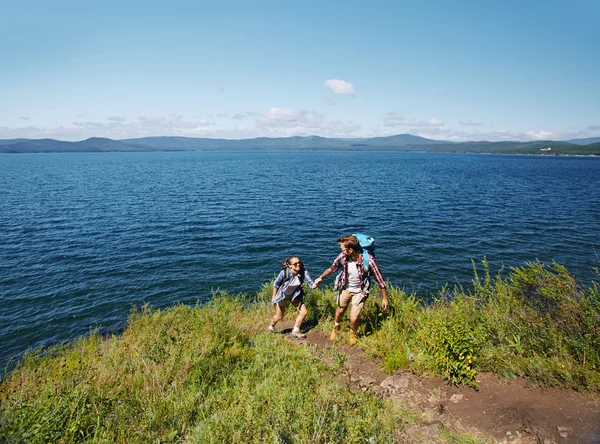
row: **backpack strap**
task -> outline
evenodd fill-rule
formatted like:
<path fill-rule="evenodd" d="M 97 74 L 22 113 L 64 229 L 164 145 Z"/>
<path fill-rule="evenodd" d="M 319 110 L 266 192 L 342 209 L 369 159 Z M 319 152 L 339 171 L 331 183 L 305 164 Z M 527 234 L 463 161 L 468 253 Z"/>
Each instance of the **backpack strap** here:
<path fill-rule="evenodd" d="M 283 271 L 284 271 L 284 278 L 282 282 L 282 285 L 286 282 L 292 279 L 293 275 L 290 269 L 286 267 Z M 304 273 L 305 271 L 303 266 L 298 274 L 299 279 L 301 287 L 304 283 Z"/>

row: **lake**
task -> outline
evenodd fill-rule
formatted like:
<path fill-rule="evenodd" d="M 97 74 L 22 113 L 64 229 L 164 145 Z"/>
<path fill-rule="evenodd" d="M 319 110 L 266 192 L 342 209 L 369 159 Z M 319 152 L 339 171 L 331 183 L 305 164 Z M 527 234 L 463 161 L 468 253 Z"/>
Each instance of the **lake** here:
<path fill-rule="evenodd" d="M 30 348 L 61 343 L 98 329 L 102 333 L 120 331 L 132 309 L 147 303 L 157 308 L 208 301 L 215 290 L 253 295 L 274 277 L 287 255 L 299 255 L 315 279 L 340 252 L 335 240 L 342 234 L 365 231 L 376 238 L 378 262 L 387 280 L 394 285 L 427 298 L 445 283 L 469 285 L 472 279 L 472 259 L 479 263 L 486 256 L 493 273 L 537 259 L 549 265 L 553 260 L 565 266 L 585 286 L 596 276 L 592 268 L 600 266 L 600 158 L 512 156 L 424 153 L 323 151 L 190 152 L 38 154 L 0 154 L 0 367 Z"/>

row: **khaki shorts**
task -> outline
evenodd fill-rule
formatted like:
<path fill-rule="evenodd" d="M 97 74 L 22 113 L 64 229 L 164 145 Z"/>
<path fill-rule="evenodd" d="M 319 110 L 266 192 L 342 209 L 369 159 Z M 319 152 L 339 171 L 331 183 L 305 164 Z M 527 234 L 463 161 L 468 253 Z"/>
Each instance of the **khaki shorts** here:
<path fill-rule="evenodd" d="M 365 302 L 366 298 L 363 292 L 358 292 L 354 293 L 347 290 L 343 290 L 340 294 L 338 299 L 338 303 L 339 307 L 346 308 L 350 302 L 352 306 L 358 306 Z"/>

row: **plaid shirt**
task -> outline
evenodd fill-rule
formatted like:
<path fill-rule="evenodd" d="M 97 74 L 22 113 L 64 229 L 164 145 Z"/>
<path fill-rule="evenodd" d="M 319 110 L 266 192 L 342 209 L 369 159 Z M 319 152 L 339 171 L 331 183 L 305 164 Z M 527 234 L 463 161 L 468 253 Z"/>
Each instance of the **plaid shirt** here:
<path fill-rule="evenodd" d="M 369 274 L 373 275 L 379 287 L 384 289 L 386 286 L 386 282 L 375 260 L 374 256 L 368 254 L 369 263 L 368 270 L 365 270 L 363 257 L 362 253 L 357 260 L 357 264 L 362 264 L 362 266 L 357 266 L 361 287 L 366 296 L 368 293 L 368 285 L 366 289 L 365 286 L 368 280 Z M 348 281 L 348 270 L 347 266 L 348 260 L 343 252 L 334 261 L 330 267 L 330 268 L 334 273 L 344 266 L 344 271 L 340 274 L 340 278 L 337 282 L 336 290 L 344 289 Z"/>
<path fill-rule="evenodd" d="M 279 302 L 285 298 L 285 293 L 293 278 L 291 271 L 285 270 L 281 270 L 274 282 L 274 288 L 277 289 L 276 296 L 272 303 L 275 304 Z M 303 284 L 305 281 L 312 287 L 314 283 L 307 271 L 304 267 L 302 268 L 303 274 L 302 276 L 298 275 L 301 284 L 296 290 L 293 294 L 291 298 L 292 301 L 301 295 L 304 295 Z"/>

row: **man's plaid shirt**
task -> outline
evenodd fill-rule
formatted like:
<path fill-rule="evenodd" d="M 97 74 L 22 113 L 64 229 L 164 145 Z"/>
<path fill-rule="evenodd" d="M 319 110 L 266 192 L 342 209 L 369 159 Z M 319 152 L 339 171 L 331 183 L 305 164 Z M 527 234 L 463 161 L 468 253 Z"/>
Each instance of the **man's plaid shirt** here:
<path fill-rule="evenodd" d="M 363 254 L 360 254 L 356 262 L 363 266 L 357 266 L 359 277 L 363 291 L 367 295 L 369 289 L 364 287 L 368 279 L 369 273 L 372 275 L 380 288 L 386 288 L 386 282 L 378 266 L 374 257 L 370 253 L 368 256 L 369 263 L 368 270 L 365 270 Z M 334 261 L 330 267 L 330 268 L 334 273 L 344 266 L 344 270 L 340 278 L 337 282 L 336 290 L 339 290 L 345 287 L 348 280 L 348 271 L 347 266 L 348 260 L 343 252 Z"/>

